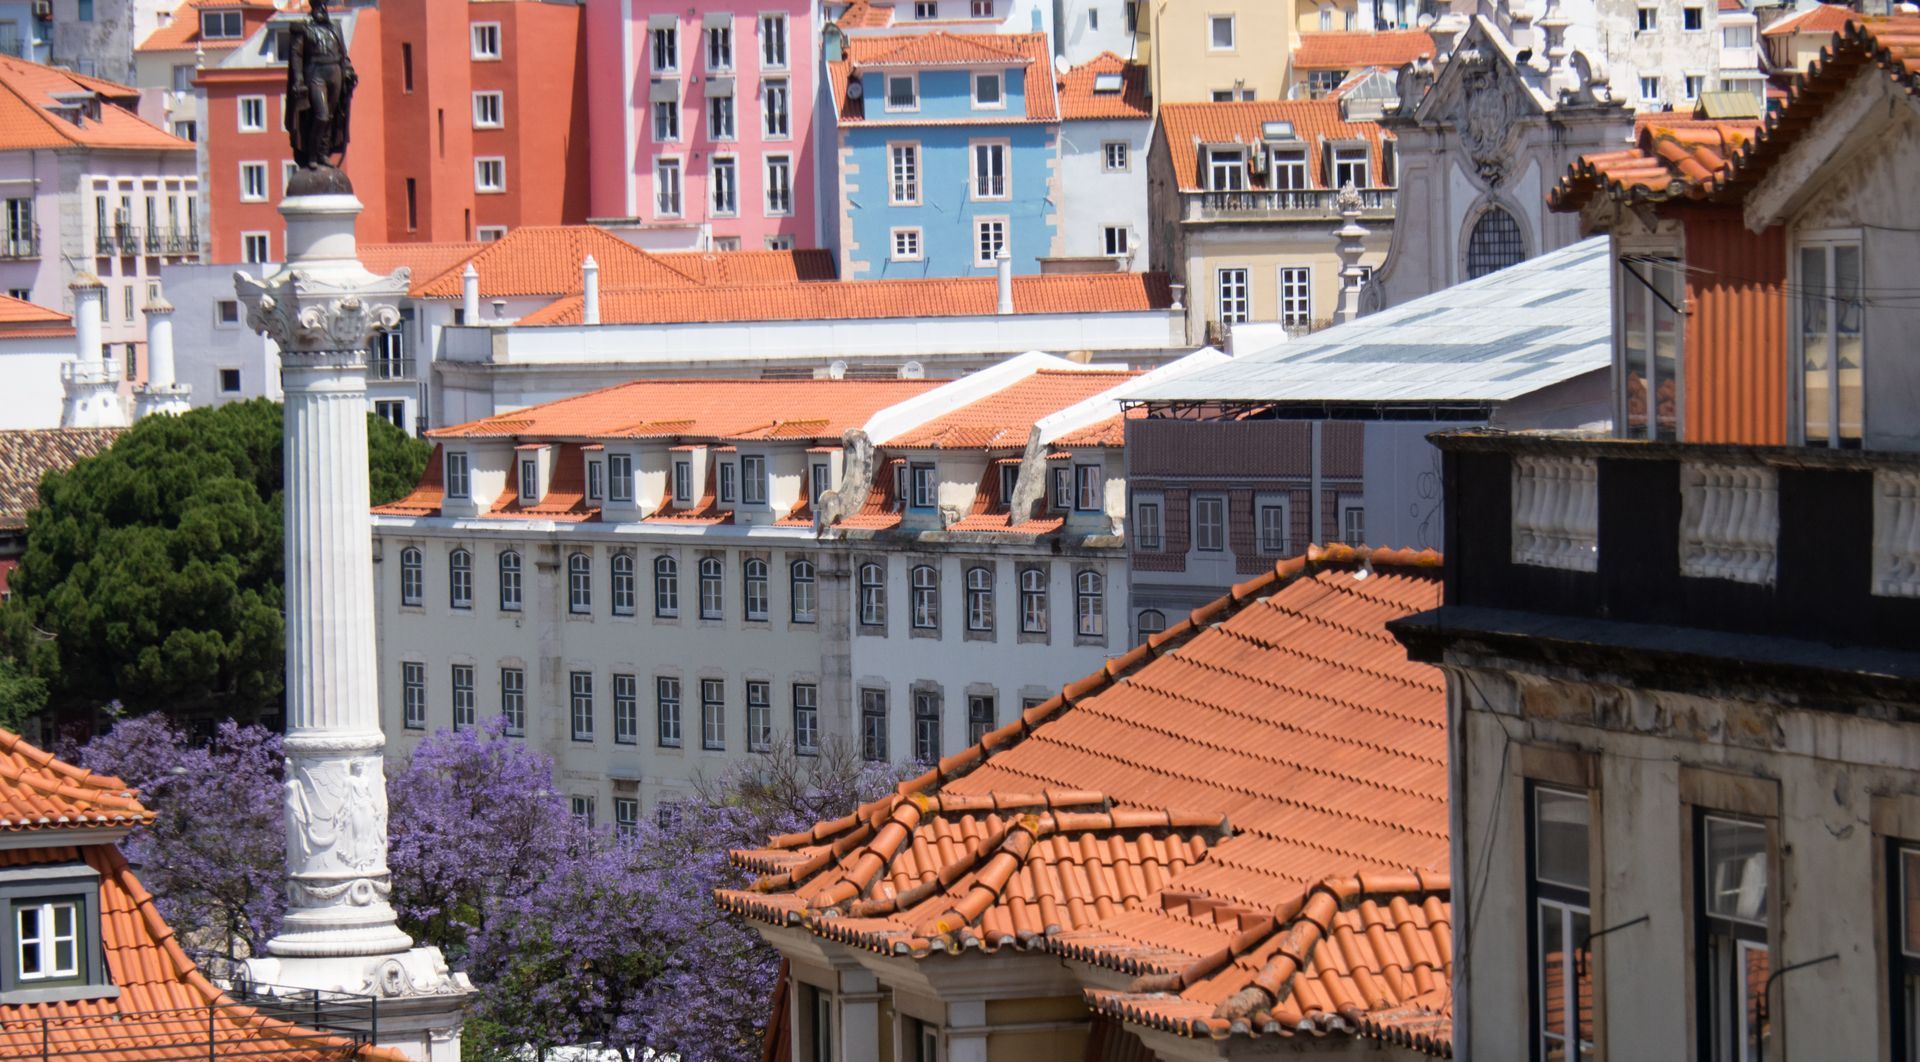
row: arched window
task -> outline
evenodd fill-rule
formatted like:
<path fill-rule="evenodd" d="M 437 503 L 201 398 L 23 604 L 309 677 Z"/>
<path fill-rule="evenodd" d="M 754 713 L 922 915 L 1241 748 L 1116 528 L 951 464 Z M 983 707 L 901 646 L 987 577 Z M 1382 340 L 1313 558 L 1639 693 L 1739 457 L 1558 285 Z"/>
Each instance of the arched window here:
<path fill-rule="evenodd" d="M 1076 581 L 1076 598 L 1077 632 L 1080 636 L 1093 637 L 1105 637 L 1104 578 L 1097 572 L 1085 571 L 1078 574 Z"/>
<path fill-rule="evenodd" d="M 635 614 L 636 606 L 634 555 L 623 550 L 615 553 L 611 561 L 612 577 L 612 613 L 619 616 L 631 616 Z"/>
<path fill-rule="evenodd" d="M 817 611 L 815 565 L 809 560 L 796 560 L 790 566 L 791 612 L 793 623 L 815 623 Z"/>
<path fill-rule="evenodd" d="M 570 554 L 568 562 L 569 584 L 569 611 L 576 614 L 591 614 L 591 560 L 588 554 L 580 551 Z"/>
<path fill-rule="evenodd" d="M 921 629 L 935 629 L 938 624 L 938 572 L 933 566 L 921 565 L 914 568 L 911 573 L 912 587 L 912 626 Z"/>
<path fill-rule="evenodd" d="M 764 560 L 753 558 L 745 561 L 743 565 L 743 592 L 746 620 L 766 621 L 769 614 L 769 589 L 768 566 Z"/>
<path fill-rule="evenodd" d="M 706 557 L 699 562 L 700 606 L 702 619 L 723 619 L 723 575 L 722 562 L 716 557 Z"/>
<path fill-rule="evenodd" d="M 1140 642 L 1144 643 L 1148 638 L 1165 630 L 1166 624 L 1165 614 L 1160 611 L 1153 609 L 1147 609 L 1140 612 L 1137 618 L 1137 628 Z"/>
<path fill-rule="evenodd" d="M 678 616 L 678 575 L 677 562 L 673 556 L 661 555 L 654 562 L 655 616 L 670 618 Z"/>
<path fill-rule="evenodd" d="M 1470 234 L 1467 253 L 1467 279 L 1476 279 L 1520 262 L 1525 258 L 1525 247 L 1521 229 L 1512 215 L 1500 206 L 1493 206 L 1480 216 Z"/>
<path fill-rule="evenodd" d="M 523 606 L 522 589 L 522 559 L 520 554 L 513 550 L 504 550 L 499 554 L 498 561 L 499 589 L 499 608 L 504 611 L 521 611 Z"/>
<path fill-rule="evenodd" d="M 423 603 L 424 593 L 423 558 L 421 550 L 415 547 L 407 547 L 401 551 L 400 576 L 401 604 L 409 606 L 418 606 Z"/>
<path fill-rule="evenodd" d="M 462 547 L 452 551 L 449 556 L 449 603 L 452 608 L 465 610 L 472 608 L 472 590 L 473 574 L 471 553 Z"/>
<path fill-rule="evenodd" d="M 1042 569 L 1030 568 L 1020 572 L 1021 627 L 1022 633 L 1045 633 L 1048 628 L 1048 611 L 1046 575 Z"/>
<path fill-rule="evenodd" d="M 885 583 L 883 567 L 876 563 L 868 563 L 861 566 L 859 579 L 860 589 L 860 624 L 868 626 L 884 626 L 886 618 Z"/>
<path fill-rule="evenodd" d="M 975 567 L 968 570 L 966 577 L 967 615 L 968 630 L 988 633 L 993 630 L 993 573 L 985 567 Z"/>

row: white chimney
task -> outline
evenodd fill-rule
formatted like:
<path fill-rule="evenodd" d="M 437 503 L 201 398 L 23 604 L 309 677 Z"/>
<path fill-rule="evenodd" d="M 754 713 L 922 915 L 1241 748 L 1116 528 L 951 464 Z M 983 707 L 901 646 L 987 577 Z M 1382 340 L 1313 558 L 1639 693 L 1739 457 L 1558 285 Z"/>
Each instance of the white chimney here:
<path fill-rule="evenodd" d="M 76 332 L 76 361 L 84 368 L 105 369 L 102 344 L 102 317 L 105 287 L 101 281 L 90 272 L 82 271 L 75 276 L 69 286 L 74 295 L 74 324 Z"/>
<path fill-rule="evenodd" d="M 105 287 L 97 277 L 81 270 L 69 285 L 74 297 L 75 361 L 60 368 L 65 396 L 61 422 L 63 427 L 97 427 L 126 426 L 129 422 L 128 404 L 120 392 L 113 367 L 104 357 L 101 337 Z"/>
<path fill-rule="evenodd" d="M 582 264 L 583 296 L 582 322 L 587 325 L 596 325 L 600 323 L 599 281 L 599 268 L 595 259 L 589 254 L 585 258 Z"/>
<path fill-rule="evenodd" d="M 469 325 L 478 324 L 480 317 L 480 301 L 479 276 L 473 263 L 469 260 L 462 274 L 462 321 Z"/>
<path fill-rule="evenodd" d="M 172 316 L 175 308 L 157 293 L 144 309 L 147 319 L 148 387 L 155 390 L 169 389 L 175 382 L 176 375 L 174 354 Z"/>
<path fill-rule="evenodd" d="M 1001 315 L 1008 315 L 1014 313 L 1014 306 L 1012 286 L 1012 266 L 1009 252 L 1004 243 L 996 255 L 997 285 L 998 298 L 996 312 Z"/>

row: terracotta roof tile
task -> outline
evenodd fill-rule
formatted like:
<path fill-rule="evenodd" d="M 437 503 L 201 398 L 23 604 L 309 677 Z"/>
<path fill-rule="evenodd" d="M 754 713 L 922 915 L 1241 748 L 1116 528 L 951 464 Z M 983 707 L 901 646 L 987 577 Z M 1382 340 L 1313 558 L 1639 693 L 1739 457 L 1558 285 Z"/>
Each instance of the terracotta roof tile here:
<path fill-rule="evenodd" d="M 1784 17 L 1768 26 L 1762 33 L 1763 37 L 1776 38 L 1796 34 L 1832 34 L 1842 32 L 1850 21 L 1861 17 L 1859 12 L 1843 6 L 1832 4 L 1819 4 Z"/>
<path fill-rule="evenodd" d="M 604 279 L 600 305 L 602 324 L 650 324 L 740 321 L 903 318 L 995 315 L 998 303 L 997 281 L 992 277 L 937 279 L 828 281 L 728 287 L 688 285 L 669 289 L 609 290 Z M 1013 279 L 1015 313 L 1146 312 L 1172 306 L 1170 279 L 1162 273 L 1016 275 Z M 582 300 L 577 295 L 557 301 L 520 319 L 526 325 L 577 325 L 583 321 Z"/>
<path fill-rule="evenodd" d="M 591 226 L 525 226 L 510 230 L 506 236 L 481 246 L 477 252 L 432 277 L 416 276 L 412 293 L 419 298 L 461 298 L 461 275 L 470 260 L 479 274 L 482 298 L 576 295 L 582 288 L 581 264 L 590 253 L 596 260 L 603 289 L 687 286 L 699 283 L 696 273 L 684 271 L 602 229 Z"/>
<path fill-rule="evenodd" d="M 883 28 L 892 24 L 894 16 L 894 5 L 890 3 L 873 3 L 868 0 L 854 0 L 835 23 L 844 29 L 859 28 Z"/>
<path fill-rule="evenodd" d="M 1346 122 L 1336 99 L 1166 104 L 1160 108 L 1160 121 L 1181 191 L 1202 191 L 1199 149 L 1200 144 L 1238 144 L 1257 146 L 1263 142 L 1263 127 L 1270 122 L 1291 121 L 1295 136 L 1309 152 L 1309 172 L 1316 187 L 1323 187 L 1326 169 L 1323 159 L 1327 141 L 1363 141 L 1372 148 L 1374 173 L 1385 173 L 1382 144 L 1389 137 L 1375 121 Z M 1258 174 L 1249 174 L 1257 188 L 1264 179 Z"/>
<path fill-rule="evenodd" d="M 11 832 L 56 829 L 124 828 L 150 822 L 153 816 L 125 783 L 114 777 L 98 775 L 66 763 L 24 741 L 16 734 L 0 729 L 0 829 Z"/>
<path fill-rule="evenodd" d="M 53 149 L 80 147 L 108 150 L 194 151 L 194 145 L 140 119 L 130 108 L 137 100 L 138 90 L 0 54 L 0 150 Z M 56 94 L 91 91 L 102 96 L 99 119 L 84 119 L 78 124 L 51 111 Z"/>
<path fill-rule="evenodd" d="M 1440 601 L 1437 554 L 1333 547 L 1282 563 L 955 755 L 885 799 L 734 858 L 763 876 L 748 890 L 720 892 L 721 905 L 761 920 L 800 927 L 853 946 L 906 956 L 1006 948 L 1050 952 L 1141 976 L 1130 991 L 1089 993 L 1095 1011 L 1189 1036 L 1326 1034 L 1348 1028 L 1440 1055 L 1449 1051 L 1445 683 L 1434 668 L 1409 661 L 1385 625 Z"/>
<path fill-rule="evenodd" d="M 464 262 L 486 246 L 480 242 L 412 243 L 380 243 L 359 245 L 357 252 L 361 262 L 370 271 L 383 277 L 402 267 L 410 268 L 412 293 L 417 295 L 424 284 Z"/>
<path fill-rule="evenodd" d="M 689 380 L 636 381 L 427 433 L 435 439 L 472 438 L 576 440 L 585 438 L 724 439 L 812 439 L 836 441 L 848 430 L 861 425 L 877 411 L 940 384 L 930 380 Z"/>
<path fill-rule="evenodd" d="M 115 428 L 61 428 L 0 431 L 0 528 L 23 527 L 29 511 L 38 504 L 38 487 L 46 472 L 68 469 L 79 460 L 105 451 L 125 429 Z"/>
<path fill-rule="evenodd" d="M 0 325 L 71 325 L 72 319 L 70 315 L 27 301 L 8 296 L 0 295 Z"/>
<path fill-rule="evenodd" d="M 853 71 L 863 67 L 890 68 L 916 68 L 932 66 L 1024 66 L 1027 71 L 1024 96 L 1026 121 L 1057 121 L 1060 115 L 1046 34 L 951 33 L 944 30 L 924 33 L 849 37 L 846 59 L 827 63 L 837 112 L 842 123 L 877 122 L 906 125 L 1005 123 L 1022 121 L 1020 117 L 1004 112 L 985 119 L 922 119 L 917 114 L 866 116 L 863 100 L 847 97 L 846 88 Z"/>
<path fill-rule="evenodd" d="M 1388 30 L 1380 31 L 1302 33 L 1292 57 L 1293 66 L 1299 70 L 1347 70 L 1373 66 L 1396 68 L 1421 58 L 1432 58 L 1436 53 L 1434 42 L 1430 34 L 1422 30 Z"/>
<path fill-rule="evenodd" d="M 1139 377 L 1140 373 L 1129 371 L 1042 369 L 1023 379 L 899 435 L 879 442 L 890 448 L 989 449 L 1025 449 L 1037 420 Z"/>
<path fill-rule="evenodd" d="M 677 271 L 694 277 L 699 286 L 749 286 L 836 280 L 837 272 L 832 252 L 821 249 L 800 250 L 748 250 L 717 252 L 684 251 L 658 252 L 656 257 Z"/>
<path fill-rule="evenodd" d="M 1747 10 L 1743 0 L 1717 0 L 1717 11 L 1724 13 L 1741 13 Z"/>
<path fill-rule="evenodd" d="M 1582 156 L 1549 194 L 1549 206 L 1558 211 L 1574 211 L 1598 193 L 1613 198 L 1653 201 L 1682 197 L 1701 198 L 1713 190 L 1714 182 L 1727 173 L 1740 152 L 1753 143 L 1763 124 L 1757 119 L 1686 119 L 1657 114 L 1636 119 L 1635 145 L 1619 150 Z"/>
<path fill-rule="evenodd" d="M 1147 119 L 1151 117 L 1152 108 L 1146 68 L 1143 64 L 1130 63 L 1111 52 L 1104 52 L 1088 62 L 1069 69 L 1058 81 L 1059 106 L 1062 120 L 1107 119 Z M 1096 79 L 1102 75 L 1119 75 L 1121 85 L 1117 91 L 1096 91 Z"/>
<path fill-rule="evenodd" d="M 1124 426 L 1126 420 L 1145 418 L 1146 412 L 1145 407 L 1137 407 L 1122 413 L 1063 435 L 1053 441 L 1052 446 L 1066 448 L 1095 447 L 1120 447 L 1124 445 Z"/>
<path fill-rule="evenodd" d="M 135 47 L 135 52 L 192 51 L 202 46 L 200 10 L 241 9 L 248 34 L 267 21 L 278 8 L 269 0 L 184 0 L 174 10 L 168 23 L 157 28 Z M 210 52 L 215 49 L 229 49 L 242 43 L 244 38 L 206 42 Z"/>

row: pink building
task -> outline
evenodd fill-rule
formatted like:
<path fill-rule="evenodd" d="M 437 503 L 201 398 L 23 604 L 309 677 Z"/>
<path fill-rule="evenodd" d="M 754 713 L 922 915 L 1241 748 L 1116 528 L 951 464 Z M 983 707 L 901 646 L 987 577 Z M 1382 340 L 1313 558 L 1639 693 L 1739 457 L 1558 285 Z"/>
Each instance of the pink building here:
<path fill-rule="evenodd" d="M 693 8 L 670 0 L 587 0 L 592 216 L 601 222 L 621 219 L 643 231 L 638 241 L 648 246 L 691 246 L 715 249 L 809 248 L 821 246 L 813 130 L 818 14 L 815 0 L 755 0 L 732 11 Z"/>

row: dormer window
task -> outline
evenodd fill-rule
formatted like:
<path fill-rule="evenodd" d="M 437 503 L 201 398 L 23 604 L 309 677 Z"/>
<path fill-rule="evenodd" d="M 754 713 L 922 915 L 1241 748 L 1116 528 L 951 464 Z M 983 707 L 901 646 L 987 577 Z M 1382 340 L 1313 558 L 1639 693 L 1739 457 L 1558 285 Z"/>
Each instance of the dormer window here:
<path fill-rule="evenodd" d="M 80 960 L 79 953 L 78 924 L 81 905 L 76 899 L 59 901 L 19 903 L 14 906 L 17 956 L 16 972 L 21 982 L 49 982 L 78 977 Z"/>
<path fill-rule="evenodd" d="M 1368 188 L 1371 183 L 1368 149 L 1364 146 L 1334 147 L 1331 156 L 1331 175 L 1330 188 L 1343 189 L 1350 185 L 1357 189 Z"/>
<path fill-rule="evenodd" d="M 1305 148 L 1275 148 L 1270 150 L 1270 185 L 1275 191 L 1307 190 L 1310 186 L 1306 153 Z"/>
<path fill-rule="evenodd" d="M 674 464 L 674 497 L 676 502 L 686 504 L 692 502 L 692 468 L 690 460 L 677 460 Z"/>
<path fill-rule="evenodd" d="M 604 497 L 604 462 L 597 460 L 588 460 L 587 465 L 587 497 L 590 502 L 598 502 Z"/>
<path fill-rule="evenodd" d="M 1238 147 L 1208 147 L 1207 152 L 1206 188 L 1211 191 L 1242 191 L 1247 187 L 1245 150 Z"/>
<path fill-rule="evenodd" d="M 1020 465 L 1016 462 L 1000 466 L 1000 502 L 1006 506 L 1011 504 L 1018 479 Z"/>
<path fill-rule="evenodd" d="M 108 983 L 99 947 L 98 872 L 84 863 L 15 867 L 0 872 L 0 900 L 5 904 L 5 963 L 0 965 L 0 1005 L 66 1001 L 117 995 L 118 990 Z"/>
<path fill-rule="evenodd" d="M 824 462 L 815 462 L 810 467 L 810 496 L 817 503 L 820 498 L 831 489 L 830 466 Z"/>
<path fill-rule="evenodd" d="M 938 483 L 935 466 L 931 464 L 913 464 L 911 468 L 912 507 L 916 509 L 932 509 L 937 507 L 938 497 Z"/>
<path fill-rule="evenodd" d="M 1072 489 L 1071 468 L 1063 464 L 1050 470 L 1051 488 L 1051 508 L 1058 511 L 1065 511 L 1072 507 L 1073 496 Z"/>
<path fill-rule="evenodd" d="M 201 13 L 201 39 L 206 40 L 235 40 L 244 36 L 244 25 L 242 13 L 238 11 L 210 11 Z"/>
<path fill-rule="evenodd" d="M 632 457 L 626 454 L 612 454 L 607 458 L 609 500 L 616 502 L 630 502 L 633 498 L 633 484 Z"/>
<path fill-rule="evenodd" d="M 767 489 L 766 458 L 760 455 L 747 455 L 740 458 L 741 491 L 742 503 L 748 505 L 767 505 Z"/>
<path fill-rule="evenodd" d="M 896 465 L 894 471 L 894 494 L 896 509 L 904 508 L 908 498 L 908 469 L 904 462 Z"/>
<path fill-rule="evenodd" d="M 725 503 L 734 503 L 736 496 L 736 483 L 737 469 L 733 462 L 729 461 L 721 463 L 718 467 L 718 487 L 719 501 Z"/>
<path fill-rule="evenodd" d="M 540 499 L 539 482 L 539 459 L 532 455 L 524 455 L 519 462 L 519 494 L 521 502 L 529 504 L 535 503 Z"/>
<path fill-rule="evenodd" d="M 458 451 L 447 452 L 445 459 L 445 492 L 447 497 L 457 499 L 471 499 L 471 488 L 469 458 L 467 453 Z"/>
<path fill-rule="evenodd" d="M 1103 508 L 1103 470 L 1100 464 L 1078 464 L 1075 468 L 1076 499 L 1075 497 L 1075 510 L 1097 512 Z"/>

